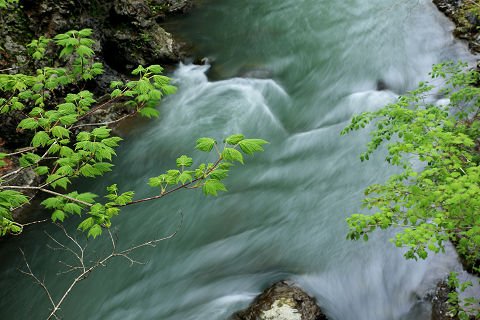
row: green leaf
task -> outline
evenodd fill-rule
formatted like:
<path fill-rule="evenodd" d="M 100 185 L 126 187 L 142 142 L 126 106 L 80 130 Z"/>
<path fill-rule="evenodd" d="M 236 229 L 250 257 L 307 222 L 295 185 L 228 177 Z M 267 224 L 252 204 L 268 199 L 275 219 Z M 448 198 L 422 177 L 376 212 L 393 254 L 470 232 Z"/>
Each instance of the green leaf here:
<path fill-rule="evenodd" d="M 137 68 L 132 71 L 132 75 L 137 75 L 141 73 L 145 73 L 146 71 L 146 70 L 143 66 L 139 65 Z"/>
<path fill-rule="evenodd" d="M 65 217 L 65 213 L 63 211 L 59 210 L 55 210 L 52 215 L 51 217 L 53 222 L 56 222 L 58 220 L 62 222 L 64 221 Z"/>
<path fill-rule="evenodd" d="M 86 219 L 79 224 L 78 229 L 85 231 L 89 229 L 93 226 L 95 222 L 93 218 L 94 217 L 90 217 Z"/>
<path fill-rule="evenodd" d="M 210 152 L 216 143 L 216 142 L 214 139 L 210 138 L 201 138 L 197 140 L 196 145 L 196 149 L 197 149 L 201 151 Z"/>
<path fill-rule="evenodd" d="M 114 193 L 118 192 L 119 189 L 118 188 L 117 184 L 113 184 L 111 185 L 106 188 L 109 193 Z"/>
<path fill-rule="evenodd" d="M 97 195 L 89 192 L 85 192 L 87 193 L 82 193 L 75 196 L 74 198 L 75 198 L 78 200 L 92 204 L 95 202 L 94 198 L 98 197 Z"/>
<path fill-rule="evenodd" d="M 52 198 L 48 198 L 40 203 L 47 209 L 59 209 L 63 208 L 64 204 L 64 202 L 63 198 L 57 197 L 50 197 Z"/>
<path fill-rule="evenodd" d="M 33 117 L 35 117 L 40 116 L 43 112 L 44 114 L 44 110 L 42 108 L 38 107 L 35 107 L 30 111 L 29 115 Z"/>
<path fill-rule="evenodd" d="M 116 198 L 115 203 L 117 205 L 123 206 L 127 204 L 132 201 L 134 194 L 134 192 L 130 191 L 129 192 L 125 192 L 120 195 Z"/>
<path fill-rule="evenodd" d="M 27 119 L 23 119 L 18 125 L 19 128 L 24 129 L 29 129 L 27 130 L 36 129 L 38 126 L 38 122 L 36 119 L 32 118 L 25 118 Z"/>
<path fill-rule="evenodd" d="M 227 190 L 223 184 L 223 183 L 218 180 L 214 179 L 208 179 L 203 186 L 203 191 L 205 195 L 208 195 L 217 196 L 219 190 L 220 191 L 227 191 Z"/>
<path fill-rule="evenodd" d="M 76 53 L 81 56 L 90 57 L 94 55 L 94 51 L 90 48 L 84 45 L 79 45 L 76 49 Z"/>
<path fill-rule="evenodd" d="M 183 171 L 178 178 L 179 181 L 183 184 L 184 184 L 188 181 L 192 181 L 193 179 L 193 175 L 192 177 L 193 171 Z"/>
<path fill-rule="evenodd" d="M 40 166 L 34 169 L 37 174 L 40 175 L 48 174 L 49 170 L 48 166 Z"/>
<path fill-rule="evenodd" d="M 80 172 L 83 176 L 88 177 L 94 177 L 101 174 L 100 170 L 89 164 L 86 164 L 80 168 Z"/>
<path fill-rule="evenodd" d="M 67 203 L 64 207 L 63 210 L 69 213 L 74 214 L 80 215 L 82 210 L 82 207 L 79 205 L 75 203 L 69 202 L 71 203 Z"/>
<path fill-rule="evenodd" d="M 110 83 L 110 87 L 111 89 L 120 87 L 124 85 L 122 81 L 113 81 Z"/>
<path fill-rule="evenodd" d="M 39 161 L 40 161 L 41 157 L 39 155 L 32 153 L 27 153 L 23 155 L 22 155 L 19 160 L 20 165 L 25 168 L 35 164 Z"/>
<path fill-rule="evenodd" d="M 112 167 L 113 167 L 113 164 L 105 162 L 97 162 L 93 165 L 94 167 L 94 168 L 98 170 L 101 174 L 108 172 L 110 172 Z"/>
<path fill-rule="evenodd" d="M 63 157 L 69 157 L 73 155 L 75 153 L 70 147 L 66 146 L 61 146 L 60 151 L 60 156 Z"/>
<path fill-rule="evenodd" d="M 240 140 L 239 145 L 242 151 L 247 154 L 250 155 L 254 154 L 255 152 L 259 152 L 264 151 L 262 145 L 267 144 L 268 142 L 264 140 L 260 139 L 245 139 L 241 141 Z"/>
<path fill-rule="evenodd" d="M 67 115 L 59 118 L 60 123 L 67 126 L 71 125 L 77 122 L 78 121 L 77 116 L 78 115 Z"/>
<path fill-rule="evenodd" d="M 155 74 L 159 74 L 162 73 L 163 69 L 160 65 L 149 65 L 151 66 L 147 67 L 147 70 Z"/>
<path fill-rule="evenodd" d="M 70 115 L 75 113 L 76 111 L 76 107 L 74 103 L 70 102 L 68 102 L 61 104 L 57 105 L 57 108 L 61 115 Z"/>
<path fill-rule="evenodd" d="M 77 135 L 77 141 L 89 141 L 91 136 L 91 134 L 89 132 L 83 131 L 81 132 Z"/>
<path fill-rule="evenodd" d="M 68 138 L 70 133 L 69 130 L 61 126 L 56 126 L 51 129 L 51 131 L 53 136 L 59 138 L 64 138 L 62 137 Z"/>
<path fill-rule="evenodd" d="M 94 137 L 102 139 L 107 138 L 111 135 L 110 134 L 111 129 L 108 128 L 104 126 L 105 127 L 100 127 L 93 130 L 92 129 L 92 134 Z"/>
<path fill-rule="evenodd" d="M 94 239 L 98 236 L 102 234 L 102 229 L 100 225 L 96 224 L 90 228 L 90 229 L 88 233 L 89 238 L 90 236 L 94 238 Z"/>
<path fill-rule="evenodd" d="M 83 38 L 89 37 L 91 36 L 93 31 L 89 28 L 85 28 L 85 29 L 80 30 L 78 33 L 79 36 Z"/>
<path fill-rule="evenodd" d="M 0 191 L 0 205 L 4 207 L 11 208 L 19 207 L 20 206 L 24 204 L 29 202 L 29 199 L 25 195 L 20 192 L 12 190 L 3 190 L 5 191 Z"/>
<path fill-rule="evenodd" d="M 176 163 L 177 167 L 190 167 L 193 163 L 193 159 L 185 155 L 183 155 L 178 158 L 177 157 Z"/>
<path fill-rule="evenodd" d="M 162 91 L 167 95 L 174 94 L 177 92 L 177 88 L 174 86 L 170 85 L 166 85 L 162 87 Z"/>
<path fill-rule="evenodd" d="M 58 186 L 66 190 L 67 189 L 67 185 L 71 182 L 70 181 L 68 178 L 64 177 L 65 178 L 61 178 L 51 183 L 51 186 L 54 188 Z"/>
<path fill-rule="evenodd" d="M 45 131 L 40 131 L 36 133 L 32 140 L 32 143 L 33 147 L 37 147 L 41 146 L 44 147 L 49 143 L 50 137 Z"/>
<path fill-rule="evenodd" d="M 234 145 L 238 144 L 240 141 L 244 140 L 244 135 L 242 134 L 235 134 L 226 138 L 225 141 L 227 144 Z"/>
<path fill-rule="evenodd" d="M 217 169 L 210 173 L 210 177 L 217 180 L 221 180 L 225 179 L 228 175 L 228 170 Z"/>
<path fill-rule="evenodd" d="M 152 187 L 158 187 L 162 186 L 165 182 L 166 175 L 161 175 L 157 177 L 150 178 L 148 184 Z"/>
<path fill-rule="evenodd" d="M 122 94 L 122 90 L 118 89 L 116 89 L 112 91 L 110 95 L 112 97 L 110 98 L 115 98 L 120 96 Z"/>
<path fill-rule="evenodd" d="M 237 150 L 232 148 L 225 148 L 222 153 L 222 158 L 229 161 L 235 161 L 239 162 L 243 164 L 243 157 L 241 153 Z"/>
<path fill-rule="evenodd" d="M 154 108 L 149 107 L 145 107 L 141 109 L 140 108 L 139 114 L 147 118 L 157 118 L 159 115 L 160 114 L 159 111 Z"/>
<path fill-rule="evenodd" d="M 109 137 L 111 138 L 103 139 L 102 142 L 103 144 L 109 147 L 114 147 L 118 146 L 118 142 L 122 141 L 122 139 L 118 137 Z"/>

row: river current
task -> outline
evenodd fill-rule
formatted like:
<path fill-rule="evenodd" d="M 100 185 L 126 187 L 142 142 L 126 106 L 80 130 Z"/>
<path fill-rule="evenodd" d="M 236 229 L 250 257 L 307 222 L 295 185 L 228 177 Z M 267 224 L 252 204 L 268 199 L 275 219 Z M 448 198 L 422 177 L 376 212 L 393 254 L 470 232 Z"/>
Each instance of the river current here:
<path fill-rule="evenodd" d="M 168 26 L 194 45 L 196 54 L 206 57 L 207 65 L 181 64 L 172 75 L 179 90 L 160 105 L 161 118 L 151 121 L 137 121 L 127 129 L 126 140 L 119 150 L 114 171 L 100 180 L 81 182 L 81 189 L 101 193 L 105 186 L 118 182 L 121 189 L 137 190 L 137 197 L 151 195 L 152 191 L 146 184 L 148 178 L 174 166 L 176 157 L 186 153 L 202 160 L 203 154 L 193 151 L 196 138 L 206 136 L 221 139 L 229 134 L 238 133 L 269 140 L 265 153 L 246 158 L 246 164 L 234 167 L 227 181 L 228 192 L 216 198 L 206 198 L 197 191 L 182 191 L 164 199 L 127 208 L 114 222 L 121 248 L 175 231 L 183 214 L 183 224 L 174 238 L 138 252 L 135 257 L 146 264 L 129 266 L 128 261 L 116 260 L 93 273 L 72 291 L 61 310 L 64 319 L 105 319 L 220 320 L 247 306 L 258 293 L 275 281 L 286 279 L 293 280 L 314 296 L 331 320 L 430 320 L 430 304 L 423 299 L 449 271 L 460 268 L 453 250 L 418 262 L 404 260 L 402 251 L 388 241 L 391 232 L 376 232 L 368 242 L 347 242 L 345 217 L 359 211 L 364 188 L 373 183 L 384 181 L 395 170 L 384 163 L 381 151 L 368 162 L 360 163 L 359 156 L 368 140 L 368 129 L 343 137 L 339 134 L 355 113 L 379 108 L 427 78 L 432 64 L 451 59 L 472 60 L 465 45 L 451 36 L 453 26 L 429 1 L 359 0 L 334 1 L 318 0 L 203 0 L 190 15 Z M 43 319 L 48 313 L 48 301 L 43 291 L 16 268 L 24 266 L 17 247 L 22 247 L 33 270 L 43 277 L 57 298 L 67 285 L 71 275 L 55 275 L 65 269 L 57 260 L 69 261 L 62 252 L 52 250 L 43 225 L 27 230 L 24 236 L 4 242 L 1 253 L 0 319 Z M 90 244 L 93 259 L 108 250 L 108 238 Z M 52 226 L 46 229 L 52 236 L 62 239 L 62 231 Z M 70 221 L 72 229 L 79 221 Z"/>

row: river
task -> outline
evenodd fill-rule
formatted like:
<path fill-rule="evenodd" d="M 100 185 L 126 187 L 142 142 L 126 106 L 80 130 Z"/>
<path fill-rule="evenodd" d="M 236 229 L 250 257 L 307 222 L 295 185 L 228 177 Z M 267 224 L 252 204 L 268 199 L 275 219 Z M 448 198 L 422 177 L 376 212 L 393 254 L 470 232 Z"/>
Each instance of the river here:
<path fill-rule="evenodd" d="M 116 260 L 92 274 L 71 292 L 60 313 L 66 319 L 160 319 L 164 320 L 225 319 L 233 312 L 247 306 L 255 296 L 274 281 L 285 279 L 293 280 L 314 295 L 331 320 L 425 320 L 430 318 L 430 304 L 422 299 L 448 271 L 459 268 L 454 251 L 430 257 L 425 261 L 405 261 L 402 250 L 388 242 L 391 232 L 375 233 L 368 242 L 353 242 L 345 240 L 347 230 L 345 217 L 359 211 L 364 188 L 370 184 L 384 181 L 393 169 L 384 164 L 381 152 L 365 163 L 360 163 L 359 156 L 368 140 L 368 129 L 341 138 L 340 132 L 354 114 L 382 106 L 426 79 L 432 64 L 449 59 L 472 59 L 465 46 L 451 35 L 453 26 L 429 1 L 359 0 L 332 1 L 320 0 L 203 0 L 190 15 L 172 23 L 169 27 L 194 45 L 196 54 L 207 57 L 208 65 L 180 65 L 173 75 L 179 91 L 160 106 L 160 120 L 136 122 L 118 152 L 115 170 L 101 179 L 81 183 L 81 188 L 101 193 L 105 186 L 115 182 L 124 190 L 136 190 L 138 197 L 153 194 L 146 184 L 147 179 L 175 166 L 175 157 L 185 153 L 200 159 L 203 155 L 193 150 L 196 138 L 209 135 L 218 139 L 237 132 L 269 140 L 265 153 L 246 158 L 246 165 L 236 165 L 227 181 L 228 192 L 216 198 L 206 198 L 197 191 L 183 191 L 164 199 L 127 208 L 114 222 L 120 246 L 125 247 L 173 232 L 184 215 L 182 227 L 174 238 L 138 252 L 135 257 L 146 264 L 129 266 L 128 261 Z M 22 247 L 33 270 L 43 277 L 57 299 L 72 277 L 54 274 L 66 268 L 57 262 L 66 259 L 63 253 L 46 247 L 46 243 L 53 245 L 44 232 L 45 227 L 40 226 L 26 231 L 21 238 L 8 240 L 2 247 L 0 274 L 1 284 L 0 319 L 43 319 L 48 313 L 49 304 L 43 290 L 16 269 L 24 264 L 17 248 Z M 93 259 L 108 249 L 108 238 L 90 244 Z M 50 234 L 63 241 L 61 229 L 46 227 Z M 70 228 L 79 221 L 69 221 Z"/>

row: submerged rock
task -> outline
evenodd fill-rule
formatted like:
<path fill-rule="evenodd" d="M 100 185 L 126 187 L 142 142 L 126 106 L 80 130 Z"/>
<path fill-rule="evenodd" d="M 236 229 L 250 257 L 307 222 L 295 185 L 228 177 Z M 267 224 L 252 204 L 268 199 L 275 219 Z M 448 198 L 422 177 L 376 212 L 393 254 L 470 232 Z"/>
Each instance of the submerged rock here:
<path fill-rule="evenodd" d="M 322 312 L 315 299 L 311 297 L 299 288 L 285 281 L 281 281 L 274 284 L 257 297 L 247 309 L 237 312 L 231 317 L 231 320 L 326 320 L 328 319 Z"/>

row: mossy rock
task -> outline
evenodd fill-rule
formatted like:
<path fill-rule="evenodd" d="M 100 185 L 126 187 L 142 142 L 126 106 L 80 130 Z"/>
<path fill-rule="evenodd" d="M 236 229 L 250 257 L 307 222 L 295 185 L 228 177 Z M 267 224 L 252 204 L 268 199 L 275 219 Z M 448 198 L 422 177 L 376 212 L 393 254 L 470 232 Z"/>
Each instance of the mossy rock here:
<path fill-rule="evenodd" d="M 310 296 L 298 287 L 285 281 L 281 281 L 274 284 L 257 297 L 247 309 L 235 313 L 230 320 L 325 320 L 329 319 L 323 313 L 317 304 L 315 299 Z"/>

